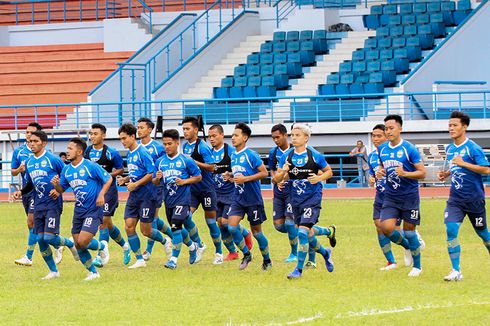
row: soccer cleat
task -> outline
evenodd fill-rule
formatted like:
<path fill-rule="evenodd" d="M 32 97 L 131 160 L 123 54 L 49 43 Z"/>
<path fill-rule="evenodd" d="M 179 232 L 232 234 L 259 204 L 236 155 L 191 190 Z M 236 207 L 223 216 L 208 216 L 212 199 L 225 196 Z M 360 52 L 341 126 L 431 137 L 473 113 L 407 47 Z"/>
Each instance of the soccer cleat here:
<path fill-rule="evenodd" d="M 249 233 L 244 239 L 245 240 L 245 244 L 249 250 L 251 250 L 253 246 L 253 240 L 252 233 L 250 230 Z"/>
<path fill-rule="evenodd" d="M 196 263 L 200 261 L 201 260 L 204 253 L 207 247 L 205 243 L 203 242 L 201 242 L 202 246 L 200 248 L 196 243 L 197 248 Z"/>
<path fill-rule="evenodd" d="M 170 260 L 163 266 L 168 269 L 175 270 L 177 267 L 177 263 L 172 260 Z"/>
<path fill-rule="evenodd" d="M 387 265 L 379 269 L 382 271 L 385 271 L 392 270 L 396 268 L 397 268 L 397 264 L 393 262 L 388 262 Z"/>
<path fill-rule="evenodd" d="M 331 233 L 328 237 L 329 241 L 331 247 L 335 247 L 337 243 L 336 236 L 336 228 L 333 224 L 329 226 Z"/>
<path fill-rule="evenodd" d="M 215 254 L 215 258 L 213 262 L 214 265 L 219 265 L 223 263 L 223 254 L 217 253 Z"/>
<path fill-rule="evenodd" d="M 422 269 L 417 268 L 413 267 L 411 271 L 409 272 L 408 276 L 411 277 L 417 277 L 422 273 Z"/>
<path fill-rule="evenodd" d="M 41 279 L 44 280 L 49 280 L 57 278 L 61 277 L 60 276 L 60 275 L 59 271 L 53 272 L 55 271 L 50 271 L 46 276 Z"/>
<path fill-rule="evenodd" d="M 134 269 L 146 267 L 146 262 L 142 259 L 138 259 L 134 264 L 128 267 L 128 269 Z"/>
<path fill-rule="evenodd" d="M 15 264 L 23 266 L 32 266 L 32 260 L 27 257 L 28 256 L 23 256 L 23 257 L 14 261 L 15 263 Z"/>
<path fill-rule="evenodd" d="M 301 270 L 297 268 L 295 268 L 292 272 L 287 275 L 287 278 L 291 280 L 292 279 L 297 279 L 301 277 L 302 275 L 302 270 Z"/>
<path fill-rule="evenodd" d="M 323 256 L 325 260 L 326 267 L 328 271 L 329 272 L 333 272 L 334 268 L 334 264 L 331 258 L 331 250 L 330 248 L 326 248 L 326 254 L 327 255 Z"/>
<path fill-rule="evenodd" d="M 151 253 L 145 250 L 142 255 L 144 260 L 145 261 L 149 261 L 151 257 Z"/>
<path fill-rule="evenodd" d="M 99 253 L 101 260 L 102 265 L 107 265 L 107 264 L 109 261 L 110 256 L 109 251 L 109 249 L 107 241 L 103 240 L 102 242 L 101 240 L 101 245 L 103 242 L 104 246 L 104 249 L 99 251 Z"/>
<path fill-rule="evenodd" d="M 425 241 L 422 238 L 419 232 L 417 231 L 416 230 L 416 234 L 420 244 L 420 250 L 423 251 L 426 247 Z"/>
<path fill-rule="evenodd" d="M 452 269 L 450 273 L 446 276 L 445 275 L 444 280 L 449 282 L 454 281 L 459 281 L 463 280 L 463 274 L 459 271 Z"/>
<path fill-rule="evenodd" d="M 58 265 L 62 260 L 62 255 L 64 248 L 64 246 L 59 246 L 61 247 L 56 248 L 52 251 L 53 255 L 53 259 L 56 265 Z"/>
<path fill-rule="evenodd" d="M 98 268 L 102 268 L 103 266 L 101 259 L 99 255 L 97 255 L 97 256 L 93 261 L 93 265 Z"/>
<path fill-rule="evenodd" d="M 172 255 L 172 243 L 171 241 L 167 239 L 164 245 L 164 249 L 167 256 L 167 257 L 171 257 Z"/>
<path fill-rule="evenodd" d="M 90 272 L 86 278 L 85 277 L 84 281 L 91 281 L 95 279 L 100 278 L 100 274 L 96 272 L 97 273 Z"/>
<path fill-rule="evenodd" d="M 292 253 L 285 259 L 286 264 L 287 263 L 289 263 L 296 262 L 297 260 L 297 255 L 296 255 Z"/>
<path fill-rule="evenodd" d="M 198 250 L 197 249 L 197 243 L 193 243 L 193 245 L 191 247 L 193 246 L 194 249 L 190 249 L 189 252 L 189 264 L 194 264 L 198 262 L 197 257 Z"/>
<path fill-rule="evenodd" d="M 411 266 L 413 262 L 413 258 L 410 250 L 409 249 L 405 249 L 404 258 L 405 266 Z"/>
<path fill-rule="evenodd" d="M 253 254 L 249 253 L 243 257 L 241 262 L 239 266 L 239 270 L 244 270 L 249 264 L 252 260 L 252 255 Z"/>
<path fill-rule="evenodd" d="M 230 252 L 224 259 L 224 261 L 229 261 L 236 260 L 240 257 L 239 256 L 237 252 Z"/>
<path fill-rule="evenodd" d="M 316 262 L 311 261 L 307 261 L 309 262 L 306 262 L 305 267 L 307 269 L 316 269 Z"/>
<path fill-rule="evenodd" d="M 264 260 L 262 264 L 262 267 L 261 267 L 264 272 L 269 270 L 272 269 L 272 263 L 270 259 L 266 260 Z"/>
<path fill-rule="evenodd" d="M 126 243 L 123 247 L 123 263 L 124 265 L 128 265 L 131 260 L 131 251 L 128 244 Z"/>

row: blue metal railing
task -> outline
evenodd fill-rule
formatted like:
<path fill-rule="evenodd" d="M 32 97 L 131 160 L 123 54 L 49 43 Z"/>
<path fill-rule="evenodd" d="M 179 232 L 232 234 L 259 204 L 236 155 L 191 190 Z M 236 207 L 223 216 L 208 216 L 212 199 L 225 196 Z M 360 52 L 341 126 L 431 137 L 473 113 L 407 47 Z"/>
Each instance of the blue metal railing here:
<path fill-rule="evenodd" d="M 293 12 L 296 7 L 298 7 L 298 2 L 293 0 L 278 0 L 272 5 L 275 9 L 276 15 L 276 28 L 279 28 L 280 24 L 283 20 L 287 18 L 287 16 Z"/>
<path fill-rule="evenodd" d="M 139 18 L 146 23 L 149 29 L 149 33 L 152 34 L 153 32 L 153 23 L 152 21 L 153 9 L 147 5 L 144 1 L 138 0 L 128 0 L 128 17 L 137 17 Z"/>

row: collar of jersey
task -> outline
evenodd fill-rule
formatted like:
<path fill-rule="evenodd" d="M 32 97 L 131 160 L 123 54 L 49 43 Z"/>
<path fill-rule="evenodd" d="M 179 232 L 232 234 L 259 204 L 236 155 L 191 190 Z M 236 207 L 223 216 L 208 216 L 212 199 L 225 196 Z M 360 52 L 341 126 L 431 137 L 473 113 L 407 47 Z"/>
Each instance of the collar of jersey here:
<path fill-rule="evenodd" d="M 37 158 L 34 154 L 34 156 L 36 159 L 40 159 L 42 157 L 47 153 L 46 149 L 44 149 L 44 152 L 38 157 Z"/>
<path fill-rule="evenodd" d="M 78 165 L 76 165 L 76 166 L 71 163 L 70 164 L 73 168 L 77 168 L 83 163 L 85 159 L 83 157 L 82 159 Z"/>
<path fill-rule="evenodd" d="M 400 143 L 394 146 L 393 147 L 389 141 L 388 146 L 392 149 L 393 149 L 401 145 L 404 141 L 404 139 L 402 138 L 400 138 Z"/>
<path fill-rule="evenodd" d="M 221 151 L 224 147 L 224 142 L 222 146 L 220 147 L 222 148 L 217 149 L 213 148 L 213 151 L 216 152 Z"/>
<path fill-rule="evenodd" d="M 129 153 L 131 153 L 131 154 L 137 150 L 141 145 L 142 144 L 138 144 L 138 145 L 132 152 L 130 149 Z"/>
<path fill-rule="evenodd" d="M 235 153 L 238 154 L 239 154 L 243 152 L 247 149 L 249 148 L 246 146 L 240 151 Z"/>
<path fill-rule="evenodd" d="M 465 145 L 466 145 L 467 141 L 468 143 L 469 138 L 467 136 L 465 140 L 465 141 L 459 145 L 456 145 L 454 142 L 454 146 L 457 148 L 459 148 Z"/>

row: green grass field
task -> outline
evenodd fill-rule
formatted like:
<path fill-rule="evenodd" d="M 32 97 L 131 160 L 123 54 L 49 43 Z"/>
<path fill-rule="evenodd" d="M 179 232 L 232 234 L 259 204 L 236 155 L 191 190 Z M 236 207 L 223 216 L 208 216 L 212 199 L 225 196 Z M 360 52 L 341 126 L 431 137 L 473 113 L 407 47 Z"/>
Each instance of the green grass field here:
<path fill-rule="evenodd" d="M 403 267 L 403 252 L 399 247 L 393 248 L 400 267 L 394 271 L 383 272 L 378 270 L 385 262 L 378 245 L 371 217 L 372 202 L 368 200 L 326 200 L 322 214 L 320 225 L 335 223 L 338 228 L 338 243 L 334 251 L 335 271 L 328 274 L 319 256 L 317 270 L 306 270 L 301 280 L 289 281 L 286 276 L 295 266 L 283 262 L 289 251 L 288 237 L 273 230 L 271 218 L 265 224 L 265 233 L 268 238 L 274 267 L 269 273 L 260 270 L 261 258 L 255 242 L 253 251 L 255 259 L 246 271 L 238 271 L 238 261 L 228 262 L 220 266 L 211 265 L 214 255 L 211 241 L 201 213 L 194 216 L 208 247 L 202 262 L 194 266 L 189 266 L 187 248 L 183 248 L 178 270 L 172 271 L 162 268 L 166 260 L 162 246 L 155 246 L 154 253 L 146 269 L 130 270 L 123 266 L 121 249 L 111 242 L 111 262 L 100 271 L 101 279 L 87 283 L 82 281 L 87 272 L 67 251 L 59 267 L 62 277 L 52 281 L 39 280 L 49 271 L 36 249 L 33 267 L 17 267 L 12 261 L 24 254 L 26 238 L 25 218 L 20 204 L 0 204 L 0 324 L 52 325 L 125 324 L 158 325 L 287 325 L 303 323 L 318 325 L 400 324 L 423 325 L 488 325 L 490 321 L 490 273 L 489 255 L 467 220 L 461 230 L 463 282 L 447 283 L 441 279 L 451 270 L 446 248 L 443 218 L 444 200 L 422 200 L 422 225 L 420 229 L 427 246 L 422 256 L 423 274 L 417 279 L 408 278 L 409 267 Z M 73 205 L 66 203 L 62 221 L 62 235 L 69 235 Z M 115 218 L 116 224 L 122 226 L 122 207 Z M 267 200 L 267 212 L 271 212 L 271 202 Z M 324 245 L 329 242 L 323 237 L 321 241 Z"/>

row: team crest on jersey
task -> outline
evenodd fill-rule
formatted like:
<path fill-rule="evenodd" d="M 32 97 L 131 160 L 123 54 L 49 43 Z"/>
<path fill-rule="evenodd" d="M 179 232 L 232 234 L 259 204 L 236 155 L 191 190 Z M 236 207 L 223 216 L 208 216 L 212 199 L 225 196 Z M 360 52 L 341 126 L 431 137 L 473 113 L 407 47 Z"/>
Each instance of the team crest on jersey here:
<path fill-rule="evenodd" d="M 138 157 L 136 154 L 133 156 L 133 162 L 136 161 L 137 161 Z"/>
<path fill-rule="evenodd" d="M 466 149 L 462 149 L 460 153 L 461 156 L 464 156 L 466 153 Z"/>
<path fill-rule="evenodd" d="M 41 167 L 45 168 L 47 165 L 46 159 L 45 161 L 44 159 L 41 163 Z"/>
<path fill-rule="evenodd" d="M 81 169 L 79 172 L 79 174 L 82 178 L 85 174 L 85 170 Z"/>
<path fill-rule="evenodd" d="M 243 157 L 242 155 L 239 160 L 241 162 L 239 163 L 244 163 L 245 159 L 244 155 Z"/>
<path fill-rule="evenodd" d="M 400 149 L 397 153 L 397 158 L 402 158 L 403 156 L 403 151 L 401 150 Z"/>
<path fill-rule="evenodd" d="M 153 148 L 149 148 L 149 151 L 152 155 L 154 150 Z"/>
<path fill-rule="evenodd" d="M 179 168 L 182 166 L 182 162 L 181 161 L 177 161 L 176 163 L 176 167 Z"/>

